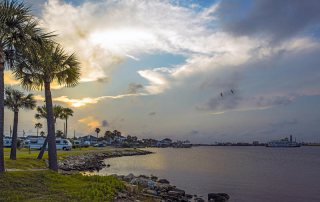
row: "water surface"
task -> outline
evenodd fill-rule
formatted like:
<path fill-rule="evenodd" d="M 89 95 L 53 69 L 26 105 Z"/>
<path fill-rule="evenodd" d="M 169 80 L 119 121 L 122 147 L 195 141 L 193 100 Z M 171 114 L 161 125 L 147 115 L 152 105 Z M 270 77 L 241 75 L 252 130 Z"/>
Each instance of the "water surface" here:
<path fill-rule="evenodd" d="M 105 160 L 111 166 L 100 171 L 99 174 L 103 175 L 110 174 L 121 174 L 125 175 L 131 173 L 137 175 L 141 174 L 152 175 L 167 179 L 174 185 L 187 191 L 187 193 L 206 196 L 209 192 L 224 192 L 229 194 L 233 201 L 263 201 L 288 201 L 293 202 L 316 201 L 320 201 L 320 147 L 282 148 L 250 147 L 194 147 L 185 149 L 163 148 L 152 148 L 146 149 L 156 153 L 149 155 L 114 158 Z"/>

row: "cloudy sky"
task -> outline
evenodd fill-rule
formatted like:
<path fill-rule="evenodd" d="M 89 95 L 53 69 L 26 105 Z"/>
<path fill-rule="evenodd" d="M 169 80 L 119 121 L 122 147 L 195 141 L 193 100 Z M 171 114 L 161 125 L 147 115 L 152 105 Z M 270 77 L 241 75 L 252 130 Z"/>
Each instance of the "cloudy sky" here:
<path fill-rule="evenodd" d="M 292 134 L 300 141 L 320 141 L 320 11 L 320 2 L 316 0 L 261 0 L 249 1 L 223 0 L 219 1 L 195 0 L 166 0 L 160 1 L 132 0 L 26 0 L 44 28 L 49 31 L 54 31 L 58 34 L 57 41 L 61 43 L 67 51 L 76 53 L 82 65 L 81 83 L 75 88 L 56 88 L 53 92 L 54 102 L 71 108 L 76 112 L 69 122 L 69 135 L 75 128 L 77 136 L 93 133 L 95 127 L 101 127 L 102 131 L 118 129 L 124 133 L 140 137 L 186 139 L 199 143 L 213 143 L 217 141 L 266 141 Z M 21 111 L 19 131 L 25 130 L 28 135 L 34 133 L 34 112 Z M 8 133 L 12 118 L 12 112 L 6 111 L 5 127 Z M 9 85 L 18 85 L 7 72 L 5 81 Z M 34 92 L 42 105 L 42 92 Z M 56 129 L 63 129 L 63 121 L 59 121 Z"/>

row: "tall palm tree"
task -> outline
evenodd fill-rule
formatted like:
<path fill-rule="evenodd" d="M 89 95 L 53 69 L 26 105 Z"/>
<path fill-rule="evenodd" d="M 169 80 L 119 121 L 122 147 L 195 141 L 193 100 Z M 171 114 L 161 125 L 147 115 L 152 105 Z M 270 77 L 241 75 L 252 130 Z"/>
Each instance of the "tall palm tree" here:
<path fill-rule="evenodd" d="M 37 110 L 37 114 L 36 112 L 35 117 L 37 119 L 47 119 L 47 116 L 46 105 L 42 105 L 44 106 L 38 106 L 36 110 Z M 64 108 L 62 106 L 58 105 L 54 105 L 53 107 L 53 111 L 54 123 L 55 125 L 58 118 L 62 118 L 62 113 Z M 45 152 L 48 141 L 48 137 L 47 136 L 44 142 L 38 155 L 37 159 L 42 159 L 44 152 Z"/>
<path fill-rule="evenodd" d="M 36 101 L 33 96 L 33 94 L 30 94 L 26 95 L 21 91 L 11 88 L 7 87 L 5 91 L 5 98 L 4 103 L 6 107 L 14 112 L 13 132 L 12 137 L 12 142 L 11 146 L 10 159 L 12 160 L 16 160 L 17 139 L 18 118 L 20 108 L 21 109 L 34 109 L 36 106 Z"/>
<path fill-rule="evenodd" d="M 50 34 L 42 34 L 41 30 L 37 26 L 37 22 L 31 14 L 30 9 L 21 2 L 14 0 L 0 0 L 0 172 L 5 172 L 4 165 L 3 138 L 4 130 L 4 73 L 5 67 L 10 68 L 13 66 L 13 63 L 17 57 L 21 57 L 23 55 L 18 54 L 21 48 L 25 49 L 31 46 L 34 41 L 40 42 L 50 37 Z"/>
<path fill-rule="evenodd" d="M 101 131 L 100 128 L 96 128 L 95 131 L 97 133 L 97 137 L 98 139 L 98 135 L 100 132 Z"/>
<path fill-rule="evenodd" d="M 80 64 L 74 54 L 68 55 L 61 46 L 52 42 L 47 42 L 32 49 L 32 51 L 26 51 L 25 53 L 27 60 L 23 60 L 19 61 L 19 65 L 13 71 L 16 78 L 21 81 L 22 86 L 28 89 L 33 89 L 40 90 L 44 88 L 45 92 L 45 96 L 47 119 L 48 136 L 47 134 L 48 144 L 49 168 L 54 171 L 58 171 L 55 131 L 54 116 L 51 91 L 51 83 L 55 81 L 62 86 L 71 87 L 77 85 L 80 78 Z"/>
<path fill-rule="evenodd" d="M 35 114 L 35 118 L 38 119 L 47 119 L 46 105 L 42 105 L 44 106 L 38 106 L 36 109 L 37 113 Z M 59 105 L 55 105 L 53 106 L 53 110 L 54 124 L 55 124 L 57 120 L 58 119 L 62 118 L 63 109 L 65 109 L 61 106 Z"/>
<path fill-rule="evenodd" d="M 72 109 L 68 108 L 63 108 L 62 113 L 62 114 L 61 118 L 64 119 L 65 119 L 65 137 L 67 137 L 68 131 L 68 119 L 71 115 L 72 117 L 74 112 Z"/>
<path fill-rule="evenodd" d="M 37 130 L 37 136 L 38 138 L 38 133 L 39 129 L 40 129 L 44 126 L 40 123 L 36 123 L 35 126 L 35 127 Z"/>

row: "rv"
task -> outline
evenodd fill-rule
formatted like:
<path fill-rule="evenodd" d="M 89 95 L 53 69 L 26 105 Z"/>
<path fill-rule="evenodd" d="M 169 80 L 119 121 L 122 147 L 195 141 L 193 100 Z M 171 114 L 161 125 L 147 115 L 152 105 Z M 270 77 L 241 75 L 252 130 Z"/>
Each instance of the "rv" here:
<path fill-rule="evenodd" d="M 11 147 L 12 141 L 12 139 L 8 137 L 4 137 L 3 140 L 3 146 L 6 147 Z"/>
<path fill-rule="evenodd" d="M 41 149 L 44 143 L 45 139 L 45 137 L 28 137 L 25 141 L 24 143 L 24 147 L 32 149 Z M 69 140 L 60 138 L 57 138 L 56 141 L 56 148 L 58 149 L 67 150 L 71 150 L 72 146 L 71 142 Z M 46 145 L 46 149 L 48 146 L 49 145 Z"/>

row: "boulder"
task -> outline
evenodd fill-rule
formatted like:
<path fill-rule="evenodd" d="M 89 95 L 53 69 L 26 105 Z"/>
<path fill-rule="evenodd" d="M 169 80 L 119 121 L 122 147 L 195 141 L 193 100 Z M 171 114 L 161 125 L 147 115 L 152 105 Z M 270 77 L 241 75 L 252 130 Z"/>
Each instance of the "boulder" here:
<path fill-rule="evenodd" d="M 209 193 L 208 195 L 208 199 L 209 201 L 220 202 L 225 202 L 229 200 L 230 198 L 230 196 L 228 194 L 224 193 Z"/>
<path fill-rule="evenodd" d="M 160 179 L 159 178 L 158 183 L 166 184 L 170 184 L 170 182 L 166 179 Z"/>
<path fill-rule="evenodd" d="M 194 202 L 205 202 L 205 200 L 199 197 L 195 197 L 197 198 L 194 198 Z"/>
<path fill-rule="evenodd" d="M 185 191 L 183 190 L 177 189 L 173 189 L 175 190 L 168 191 L 168 195 L 171 196 L 184 196 L 185 195 Z"/>
<path fill-rule="evenodd" d="M 124 180 L 127 182 L 129 182 L 134 178 L 136 177 L 131 173 L 129 174 L 128 175 L 124 177 Z"/>
<path fill-rule="evenodd" d="M 151 195 L 156 196 L 158 195 L 157 191 L 148 189 L 144 191 L 146 193 Z"/>
<path fill-rule="evenodd" d="M 126 184 L 126 189 L 129 193 L 136 194 L 139 192 L 138 186 L 136 185 Z"/>

